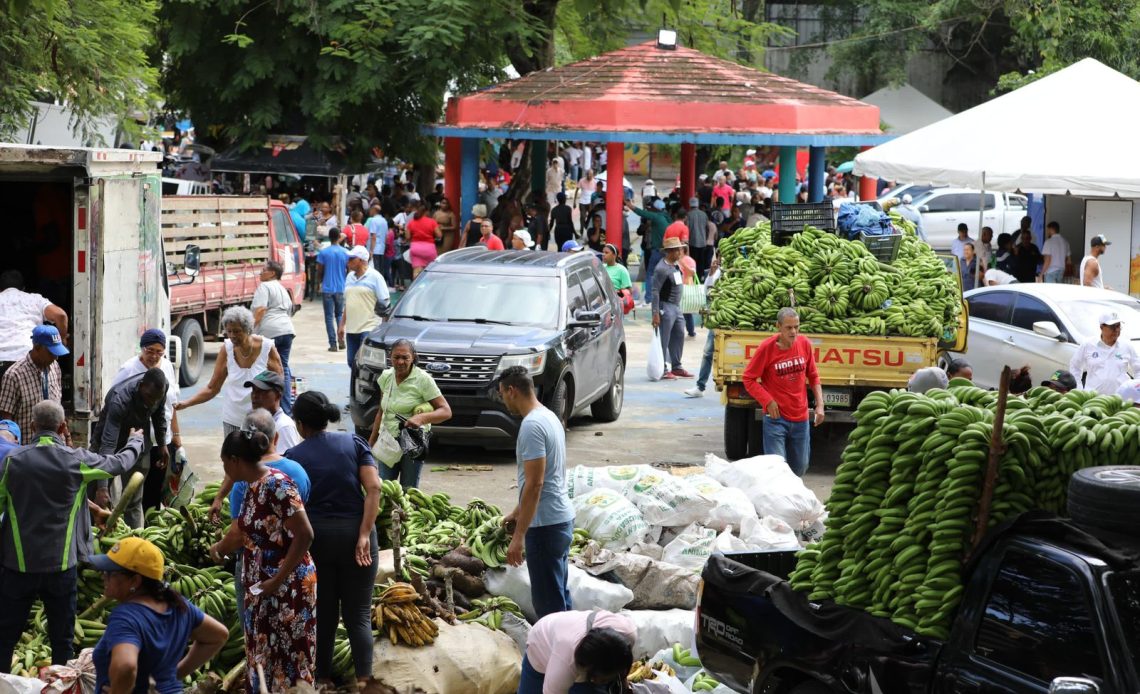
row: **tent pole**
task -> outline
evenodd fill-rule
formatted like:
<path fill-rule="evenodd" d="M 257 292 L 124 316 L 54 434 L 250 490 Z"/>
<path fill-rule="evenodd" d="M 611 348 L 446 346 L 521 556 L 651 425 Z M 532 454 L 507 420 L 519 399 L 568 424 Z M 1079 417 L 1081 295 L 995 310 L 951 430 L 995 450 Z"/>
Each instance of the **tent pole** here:
<path fill-rule="evenodd" d="M 985 173 L 983 170 L 982 174 L 981 189 L 979 201 L 979 224 L 976 230 L 976 234 L 975 238 L 980 239 L 982 236 L 982 229 L 984 225 L 985 195 Z"/>

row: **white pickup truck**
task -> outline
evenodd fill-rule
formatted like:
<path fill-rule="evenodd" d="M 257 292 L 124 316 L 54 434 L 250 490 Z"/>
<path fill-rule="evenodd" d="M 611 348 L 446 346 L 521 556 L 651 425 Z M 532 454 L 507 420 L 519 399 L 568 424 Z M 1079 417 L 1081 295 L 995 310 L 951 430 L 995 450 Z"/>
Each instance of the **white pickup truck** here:
<path fill-rule="evenodd" d="M 960 188 L 935 188 L 913 199 L 913 204 L 922 215 L 924 229 L 928 242 L 935 250 L 944 251 L 949 250 L 951 242 L 957 238 L 957 225 L 965 222 L 973 239 L 980 238 L 979 217 L 980 191 Z M 1002 233 L 1012 233 L 1020 227 L 1020 221 L 1027 213 L 1028 200 L 1024 195 L 995 192 L 986 192 L 984 196 L 983 226 L 992 227 L 994 234 L 993 244 L 996 249 L 996 237 Z"/>

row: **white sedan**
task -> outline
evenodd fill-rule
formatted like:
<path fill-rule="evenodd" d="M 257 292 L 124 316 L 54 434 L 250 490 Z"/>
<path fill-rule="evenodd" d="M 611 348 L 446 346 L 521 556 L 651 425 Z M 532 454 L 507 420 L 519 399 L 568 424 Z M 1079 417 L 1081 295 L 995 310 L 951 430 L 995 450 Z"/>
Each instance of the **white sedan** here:
<path fill-rule="evenodd" d="M 1123 322 L 1121 339 L 1130 339 L 1140 349 L 1140 300 L 1119 292 L 1065 284 L 1015 284 L 977 288 L 963 294 L 969 306 L 968 342 L 966 354 L 948 353 L 949 358 L 963 357 L 972 365 L 975 383 L 984 388 L 998 387 L 1002 367 L 1007 365 L 1017 369 L 1028 364 L 1035 385 L 1050 378 L 1055 371 L 1068 370 L 1070 361 L 1080 344 L 1100 335 L 1099 317 L 1106 310 L 1117 311 Z"/>

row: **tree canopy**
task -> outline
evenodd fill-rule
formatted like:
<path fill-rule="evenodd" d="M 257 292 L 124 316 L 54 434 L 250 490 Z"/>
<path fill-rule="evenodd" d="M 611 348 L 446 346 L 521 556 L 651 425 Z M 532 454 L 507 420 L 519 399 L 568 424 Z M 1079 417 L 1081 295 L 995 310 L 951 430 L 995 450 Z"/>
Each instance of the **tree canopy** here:
<path fill-rule="evenodd" d="M 26 124 L 33 109 L 30 100 L 55 98 L 65 102 L 73 114 L 75 130 L 85 139 L 93 135 L 95 122 L 110 115 L 125 118 L 136 113 L 145 114 L 154 96 L 157 71 L 152 65 L 148 50 L 154 40 L 156 0 L 0 0 L 0 136 L 0 140 L 11 140 L 17 130 Z"/>

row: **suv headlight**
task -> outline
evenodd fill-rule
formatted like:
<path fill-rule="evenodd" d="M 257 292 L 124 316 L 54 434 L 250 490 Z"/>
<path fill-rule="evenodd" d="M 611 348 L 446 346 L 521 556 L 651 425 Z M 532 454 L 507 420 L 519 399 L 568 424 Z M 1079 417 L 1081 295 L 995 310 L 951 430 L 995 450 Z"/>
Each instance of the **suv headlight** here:
<path fill-rule="evenodd" d="M 526 368 L 528 375 L 533 376 L 541 374 L 544 370 L 546 364 L 548 352 L 545 350 L 540 352 L 518 355 L 504 355 L 500 360 L 498 368 L 496 372 L 496 377 L 501 374 L 507 369 L 516 366 L 522 366 Z"/>
<path fill-rule="evenodd" d="M 357 365 L 382 370 L 386 368 L 387 364 L 387 354 L 385 349 L 364 342 L 359 349 L 357 355 Z"/>

